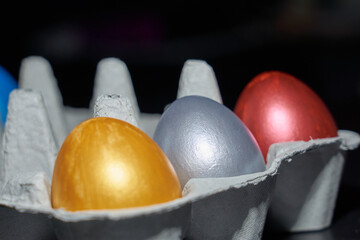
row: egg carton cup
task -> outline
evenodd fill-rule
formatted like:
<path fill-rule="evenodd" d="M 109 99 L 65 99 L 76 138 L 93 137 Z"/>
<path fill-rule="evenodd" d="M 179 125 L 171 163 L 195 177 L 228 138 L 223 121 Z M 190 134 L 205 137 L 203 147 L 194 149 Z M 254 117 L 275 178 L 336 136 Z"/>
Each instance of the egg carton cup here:
<path fill-rule="evenodd" d="M 51 221 L 58 239 L 182 239 L 186 237 L 190 239 L 260 239 L 267 211 L 270 201 L 270 193 L 276 176 L 277 162 L 264 172 L 228 178 L 191 179 L 184 187 L 182 198 L 166 203 L 144 207 L 114 210 L 104 210 L 71 212 L 60 209 L 52 209 L 50 202 L 50 190 L 52 170 L 55 159 L 55 141 L 53 137 L 41 95 L 33 91 L 25 90 L 15 90 L 11 95 L 7 123 L 4 138 L 2 167 L 6 170 L 0 182 L 3 186 L 1 196 L 0 204 L 14 209 L 20 213 L 25 214 L 31 221 L 44 226 L 44 231 L 48 231 L 49 221 Z M 124 111 L 114 112 L 112 107 L 116 101 L 122 101 L 121 97 L 104 95 L 98 98 L 95 106 L 108 116 L 114 117 Z M 23 138 L 20 133 L 29 128 L 27 139 Z M 43 140 L 39 142 L 30 140 L 35 137 Z M 23 120 L 32 118 L 34 122 Z M 34 219 L 42 215 L 42 219 Z"/>
<path fill-rule="evenodd" d="M 119 60 L 112 58 L 102 60 L 98 65 L 95 81 L 94 94 L 89 109 L 79 109 L 64 107 L 50 65 L 45 59 L 38 57 L 29 57 L 22 62 L 19 81 L 21 90 L 16 90 L 11 94 L 8 115 L 0 155 L 0 205 L 17 215 L 24 217 L 38 226 L 37 230 L 43 229 L 43 234 L 49 234 L 54 230 L 58 239 L 184 239 L 257 239 L 261 238 L 268 211 L 271 203 L 270 223 L 286 222 L 286 210 L 280 208 L 281 203 L 284 207 L 288 203 L 279 202 L 280 210 L 283 214 L 277 217 L 273 215 L 280 195 L 285 194 L 277 189 L 280 176 L 286 174 L 289 165 L 299 162 L 306 162 L 309 156 L 325 154 L 325 157 L 314 157 L 313 161 L 336 162 L 344 161 L 343 157 L 330 157 L 328 153 L 329 149 L 337 156 L 341 156 L 344 151 L 358 147 L 360 136 L 350 131 L 340 131 L 337 138 L 277 144 L 271 147 L 269 151 L 267 169 L 263 172 L 227 178 L 212 178 L 192 179 L 184 186 L 182 198 L 166 203 L 143 207 L 126 209 L 71 212 L 60 209 L 52 209 L 50 202 L 50 189 L 52 172 L 58 149 L 68 132 L 80 122 L 91 117 L 91 108 L 95 109 L 94 116 L 107 116 L 127 121 L 139 127 L 152 136 L 161 114 L 146 114 L 139 112 L 130 77 L 125 64 Z M 189 95 L 201 95 L 222 103 L 215 75 L 211 67 L 203 61 L 189 60 L 184 64 L 179 83 L 178 98 Z M 296 194 L 296 189 L 289 185 L 289 195 Z M 54 129 L 61 123 L 62 132 Z M 330 186 L 335 196 L 337 190 Z M 332 213 L 331 207 L 324 210 Z M 62 121 L 58 121 L 58 116 L 62 116 Z M 34 90 L 24 90 L 29 87 Z M 49 229 L 52 223 L 54 229 Z"/>
<path fill-rule="evenodd" d="M 360 135 L 354 132 L 341 129 L 338 133 L 338 137 L 313 140 L 306 142 L 299 141 L 275 144 L 271 145 L 267 159 L 283 159 L 278 172 L 278 176 L 269 213 L 269 228 L 275 231 L 297 232 L 321 230 L 330 226 L 335 206 L 345 160 L 347 151 L 356 149 L 359 145 L 360 141 Z"/>

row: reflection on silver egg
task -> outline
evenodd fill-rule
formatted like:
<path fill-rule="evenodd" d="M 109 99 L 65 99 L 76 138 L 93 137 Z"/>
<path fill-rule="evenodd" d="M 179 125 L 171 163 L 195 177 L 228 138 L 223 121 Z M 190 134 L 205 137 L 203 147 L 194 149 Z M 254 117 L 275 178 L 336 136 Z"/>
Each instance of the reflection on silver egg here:
<path fill-rule="evenodd" d="M 154 139 L 162 149 L 172 163 L 178 175 L 182 188 L 190 178 L 203 178 L 226 177 L 236 176 L 258 172 L 265 170 L 265 163 L 258 145 L 250 132 L 237 116 L 228 108 L 208 98 L 197 96 L 188 96 L 179 99 L 172 103 L 163 114 L 159 122 L 154 135 Z"/>

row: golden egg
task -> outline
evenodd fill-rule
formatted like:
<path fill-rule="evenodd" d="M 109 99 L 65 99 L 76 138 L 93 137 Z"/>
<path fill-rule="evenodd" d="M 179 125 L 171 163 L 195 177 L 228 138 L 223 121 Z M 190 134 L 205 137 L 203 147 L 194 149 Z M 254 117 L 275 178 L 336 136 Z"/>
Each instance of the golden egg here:
<path fill-rule="evenodd" d="M 181 187 L 176 174 L 169 160 L 156 143 L 142 131 L 134 126 L 118 119 L 99 117 L 85 121 L 76 127 L 66 138 L 58 154 L 54 169 L 51 191 L 51 200 L 53 208 L 63 208 L 70 211 L 105 209 L 114 209 L 143 206 L 170 201 L 181 197 Z"/>

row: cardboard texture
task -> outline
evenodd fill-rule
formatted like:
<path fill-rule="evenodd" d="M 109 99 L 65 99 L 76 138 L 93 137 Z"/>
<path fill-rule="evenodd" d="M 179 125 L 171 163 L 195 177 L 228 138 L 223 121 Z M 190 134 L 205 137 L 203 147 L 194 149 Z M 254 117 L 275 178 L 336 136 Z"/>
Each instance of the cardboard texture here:
<path fill-rule="evenodd" d="M 120 120 L 125 121 L 137 127 L 138 127 L 138 125 L 134 112 L 133 108 L 130 102 L 126 97 L 122 97 L 119 95 L 112 94 L 114 95 L 102 95 L 98 97 L 95 103 L 94 109 L 94 113 L 93 117 L 108 117 L 115 118 Z"/>
<path fill-rule="evenodd" d="M 192 179 L 184 186 L 182 198 L 166 203 L 144 207 L 115 210 L 105 210 L 72 212 L 52 209 L 50 203 L 50 189 L 52 170 L 58 148 L 55 139 L 61 139 L 62 133 L 56 138 L 54 118 L 49 111 L 46 103 L 48 99 L 41 91 L 16 90 L 11 95 L 7 122 L 4 131 L 4 137 L 0 151 L 0 204 L 2 208 L 14 212 L 14 218 L 18 217 L 24 219 L 21 224 L 35 224 L 34 230 L 39 235 L 49 236 L 55 232 L 58 239 L 146 239 L 150 240 L 161 239 L 250 239 L 261 239 L 263 229 L 269 208 L 269 221 L 275 228 L 290 231 L 299 231 L 320 229 L 328 226 L 331 220 L 346 151 L 356 148 L 360 142 L 360 136 L 350 131 L 339 131 L 339 137 L 301 142 L 291 142 L 272 145 L 269 151 L 267 169 L 263 172 L 227 178 L 212 178 Z M 134 93 L 127 94 L 115 93 L 121 96 L 100 94 L 94 116 L 110 115 L 117 118 L 135 120 L 141 126 L 146 126 L 148 132 L 153 131 L 160 116 L 140 113 L 138 119 L 133 112 Z M 66 124 L 65 129 L 69 129 L 91 116 L 90 110 L 65 108 L 61 106 L 55 111 L 60 111 Z M 196 79 L 200 81 L 214 81 L 214 77 L 197 77 L 193 72 L 193 82 L 184 81 L 182 88 L 196 88 L 206 83 L 196 83 Z M 208 97 L 219 100 L 215 90 Z M 114 70 L 115 75 L 129 76 L 129 73 L 120 73 Z M 119 60 L 111 59 L 109 64 L 115 62 L 114 66 L 118 66 Z M 193 89 L 184 93 L 197 94 Z M 32 61 L 38 62 L 38 58 L 28 58 Z M 121 71 L 128 71 L 122 64 Z M 31 240 L 34 233 L 28 233 Z M 195 71 L 202 75 L 204 71 Z M 202 65 L 206 62 L 195 62 Z M 50 229 L 52 221 L 54 229 Z"/>
<path fill-rule="evenodd" d="M 56 238 L 51 219 L 49 218 L 47 214 L 35 213 L 21 212 L 16 209 L 5 206 L 0 206 L 0 233 L 0 239 L 12 239 L 17 240 L 21 239 L 34 240 L 57 240 Z M 5 217 L 1 217 L 2 216 L 7 216 Z"/>
<path fill-rule="evenodd" d="M 70 130 L 67 127 L 65 119 L 63 112 L 63 105 L 61 93 L 58 87 L 56 79 L 54 75 L 51 67 L 48 61 L 41 57 L 33 56 L 24 59 L 21 63 L 19 77 L 19 88 L 24 89 L 31 89 L 39 91 L 42 95 L 45 100 L 45 105 L 55 137 L 58 147 L 60 147 Z"/>
<path fill-rule="evenodd" d="M 137 101 L 130 74 L 125 63 L 115 58 L 108 58 L 101 60 L 98 64 L 95 77 L 93 97 L 90 104 L 90 109 L 93 109 L 95 102 L 100 95 L 107 94 L 115 94 L 120 95 L 129 99 L 130 103 L 134 109 L 135 118 L 138 119 L 140 112 Z"/>
<path fill-rule="evenodd" d="M 332 218 L 345 159 L 346 151 L 358 147 L 360 138 L 358 134 L 348 131 L 338 131 L 339 138 L 330 138 L 318 140 L 312 140 L 308 142 L 281 143 L 272 145 L 270 148 L 271 153 L 268 154 L 268 160 L 282 154 L 292 154 L 295 156 L 284 158 L 279 170 L 279 175 L 276 184 L 269 214 L 269 222 L 271 225 L 271 229 L 294 232 L 320 230 L 330 226 Z"/>
<path fill-rule="evenodd" d="M 180 78 L 177 96 L 178 99 L 185 96 L 196 95 L 207 97 L 222 104 L 222 98 L 220 92 L 215 74 L 212 67 L 204 61 L 198 60 L 187 60 L 184 65 L 181 73 Z"/>
<path fill-rule="evenodd" d="M 14 90 L 10 95 L 7 120 L 4 135 L 2 150 L 3 159 L 0 165 L 0 169 L 2 169 L 2 173 L 0 177 L 1 195 L 1 199 L 12 204 L 20 203 L 21 204 L 28 204 L 34 207 L 39 206 L 52 207 L 48 198 L 50 190 L 51 179 L 57 152 L 55 141 L 42 98 L 40 94 L 30 90 Z"/>

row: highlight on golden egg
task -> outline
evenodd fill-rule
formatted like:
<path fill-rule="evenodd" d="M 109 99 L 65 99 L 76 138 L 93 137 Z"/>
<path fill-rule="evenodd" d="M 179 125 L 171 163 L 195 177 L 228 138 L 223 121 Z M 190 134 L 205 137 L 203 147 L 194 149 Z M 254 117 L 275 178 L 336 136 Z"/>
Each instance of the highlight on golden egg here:
<path fill-rule="evenodd" d="M 70 211 L 105 209 L 115 209 L 144 206 L 167 202 L 181 197 L 181 187 L 177 176 L 169 160 L 157 144 L 147 135 L 135 126 L 120 120 L 112 118 L 98 117 L 85 121 L 72 130 L 65 140 L 57 156 L 52 180 L 51 193 L 51 202 L 54 209 L 63 208 Z"/>

